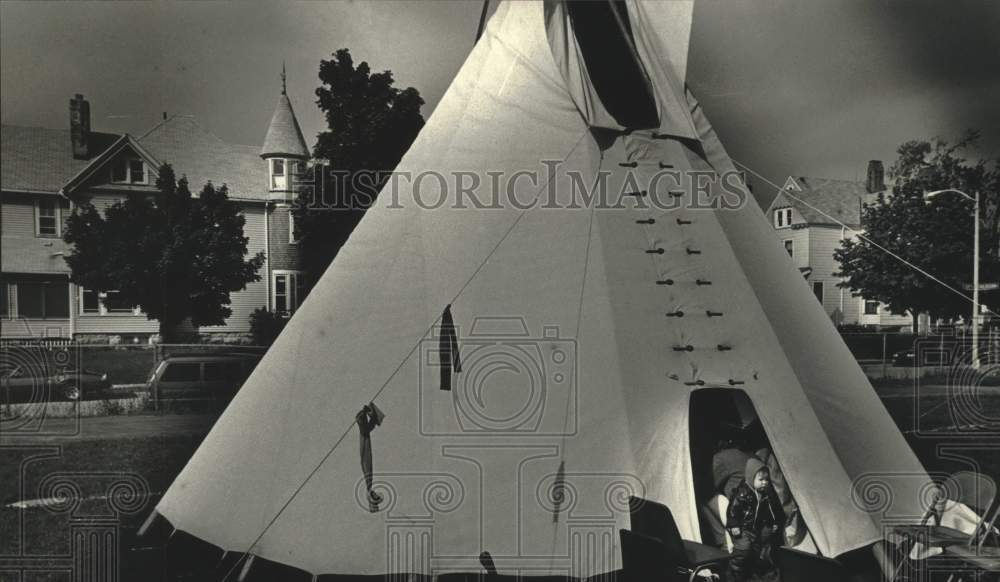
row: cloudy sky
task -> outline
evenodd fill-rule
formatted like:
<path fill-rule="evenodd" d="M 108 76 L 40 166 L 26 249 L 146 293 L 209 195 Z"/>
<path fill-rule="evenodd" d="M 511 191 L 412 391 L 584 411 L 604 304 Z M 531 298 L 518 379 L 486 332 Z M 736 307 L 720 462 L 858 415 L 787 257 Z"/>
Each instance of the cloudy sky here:
<path fill-rule="evenodd" d="M 82 92 L 91 102 L 94 129 L 140 134 L 157 122 L 163 111 L 194 115 L 218 136 L 235 143 L 260 144 L 278 92 L 281 62 L 287 62 L 290 94 L 308 140 L 322 129 L 323 119 L 314 104 L 318 62 L 340 47 L 349 47 L 357 60 L 367 60 L 375 70 L 391 69 L 400 85 L 418 87 L 427 102 L 423 114 L 429 115 L 471 48 L 481 5 L 478 0 L 359 0 L 340 2 L 176 3 L 0 2 L 0 111 L 4 124 L 67 127 L 67 99 Z M 904 140 L 938 135 L 952 139 L 969 127 L 983 130 L 981 157 L 1000 157 L 1000 2 L 993 0 L 697 0 L 688 81 L 733 156 L 779 183 L 789 174 L 852 179 L 863 175 L 867 159 L 893 160 L 894 148 Z"/>

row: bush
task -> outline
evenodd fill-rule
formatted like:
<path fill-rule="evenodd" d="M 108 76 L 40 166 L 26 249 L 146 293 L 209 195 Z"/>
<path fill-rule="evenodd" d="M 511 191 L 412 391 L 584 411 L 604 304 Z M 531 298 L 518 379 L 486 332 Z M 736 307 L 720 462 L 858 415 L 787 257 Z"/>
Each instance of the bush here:
<path fill-rule="evenodd" d="M 258 308 L 250 315 L 250 332 L 252 336 L 254 345 L 261 346 L 270 346 L 275 340 L 288 322 L 288 318 L 263 308 Z"/>

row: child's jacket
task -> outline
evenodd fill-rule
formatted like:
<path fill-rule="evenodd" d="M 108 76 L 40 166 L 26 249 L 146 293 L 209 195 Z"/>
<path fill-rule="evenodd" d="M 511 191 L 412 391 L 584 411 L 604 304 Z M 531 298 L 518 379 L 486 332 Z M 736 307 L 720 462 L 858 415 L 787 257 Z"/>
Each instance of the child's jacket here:
<path fill-rule="evenodd" d="M 776 532 L 784 527 L 785 517 L 781 503 L 773 486 L 769 483 L 764 491 L 759 494 L 753 490 L 751 484 L 758 470 L 766 468 L 764 463 L 752 456 L 747 462 L 745 473 L 745 477 L 734 490 L 727 513 L 726 527 L 730 529 L 735 528 L 741 528 L 741 535 L 745 532 L 758 535 L 766 526 Z"/>

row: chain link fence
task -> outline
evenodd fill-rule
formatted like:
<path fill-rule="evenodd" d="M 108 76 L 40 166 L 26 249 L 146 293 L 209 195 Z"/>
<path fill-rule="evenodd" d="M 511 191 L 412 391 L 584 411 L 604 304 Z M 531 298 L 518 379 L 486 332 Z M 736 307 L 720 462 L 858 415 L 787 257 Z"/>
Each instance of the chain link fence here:
<path fill-rule="evenodd" d="M 947 369 L 961 364 L 967 360 L 971 346 L 971 335 L 961 332 L 918 334 L 899 332 L 842 332 L 841 336 L 849 349 L 869 377 L 874 379 L 889 378 L 905 379 L 943 373 Z M 979 340 L 979 363 L 992 364 L 1000 363 L 1000 332 L 994 329 L 981 334 Z"/>
<path fill-rule="evenodd" d="M 48 338 L 37 340 L 0 341 L 0 403 L 4 408 L 3 418 L 16 416 L 22 408 L 44 408 L 46 414 L 57 416 L 106 411 L 135 412 L 144 409 L 157 410 L 179 406 L 199 408 L 198 401 L 206 405 L 213 402 L 223 407 L 228 400 L 210 392 L 224 383 L 230 398 L 266 351 L 267 347 L 218 344 L 171 344 L 167 345 L 129 344 L 125 345 L 83 344 L 66 340 L 54 341 Z M 190 379 L 191 389 L 172 398 L 155 390 L 150 382 L 163 361 L 169 360 L 194 362 L 199 377 Z M 172 400 L 165 406 L 161 406 L 165 400 Z M 228 362 L 240 362 L 238 367 Z M 209 390 L 199 390 L 204 384 Z"/>

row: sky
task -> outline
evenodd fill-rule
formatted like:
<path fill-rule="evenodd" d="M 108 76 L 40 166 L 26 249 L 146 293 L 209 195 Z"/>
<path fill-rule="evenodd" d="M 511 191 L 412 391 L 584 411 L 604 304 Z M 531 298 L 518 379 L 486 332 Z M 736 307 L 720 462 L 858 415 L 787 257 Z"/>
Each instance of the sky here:
<path fill-rule="evenodd" d="M 143 134 L 166 113 L 192 115 L 226 142 L 260 144 L 280 90 L 279 70 L 286 63 L 289 94 L 310 147 L 325 123 L 314 102 L 319 62 L 344 46 L 375 70 L 392 70 L 398 86 L 416 86 L 426 101 L 423 112 L 427 118 L 472 48 L 482 3 L 478 0 L 378 0 L 226 3 L 122 2 L 0 2 L 0 115 L 4 124 L 68 128 L 68 99 L 78 92 L 89 98 L 94 130 Z M 1000 158 L 1000 1 L 990 0 L 696 0 L 687 80 L 733 158 L 781 184 L 789 174 L 842 179 L 863 179 L 868 159 L 893 161 L 896 147 L 906 140 L 938 136 L 954 140 L 970 127 L 983 131 L 977 157 Z M 754 193 L 767 202 L 772 190 L 758 180 Z"/>

